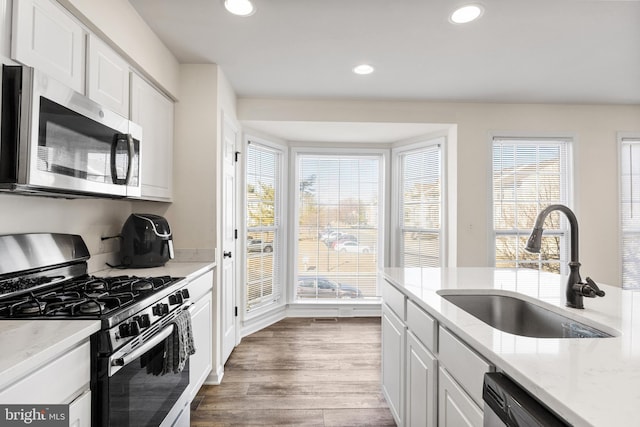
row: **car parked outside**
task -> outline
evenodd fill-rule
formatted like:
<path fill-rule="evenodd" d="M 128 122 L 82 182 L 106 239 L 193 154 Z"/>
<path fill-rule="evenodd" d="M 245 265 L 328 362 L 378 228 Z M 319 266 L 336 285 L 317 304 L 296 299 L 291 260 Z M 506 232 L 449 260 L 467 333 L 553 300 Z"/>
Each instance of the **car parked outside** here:
<path fill-rule="evenodd" d="M 356 287 L 338 282 L 321 276 L 299 276 L 298 280 L 297 293 L 298 297 L 303 298 L 358 298 L 362 297 L 362 292 Z"/>
<path fill-rule="evenodd" d="M 334 245 L 334 250 L 343 253 L 360 253 L 367 254 L 373 252 L 370 246 L 363 245 L 360 244 L 356 241 L 352 241 L 349 240 L 337 242 L 335 246 Z"/>
<path fill-rule="evenodd" d="M 335 232 L 330 235 L 325 241 L 325 245 L 330 248 L 333 248 L 338 242 L 351 241 L 357 241 L 357 237 L 355 235 L 343 232 Z"/>
<path fill-rule="evenodd" d="M 273 246 L 272 242 L 264 242 L 260 239 L 249 239 L 247 242 L 247 248 L 248 252 L 263 252 L 268 253 L 273 252 Z"/>

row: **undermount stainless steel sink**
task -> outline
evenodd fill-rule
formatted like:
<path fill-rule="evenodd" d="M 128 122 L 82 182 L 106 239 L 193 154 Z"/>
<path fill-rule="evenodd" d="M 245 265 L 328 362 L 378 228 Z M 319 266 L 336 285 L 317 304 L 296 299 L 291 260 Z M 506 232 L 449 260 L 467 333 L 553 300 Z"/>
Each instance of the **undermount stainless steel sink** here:
<path fill-rule="evenodd" d="M 614 336 L 596 328 L 554 312 L 535 303 L 513 296 L 498 294 L 491 294 L 449 293 L 449 291 L 437 291 L 440 296 L 478 319 L 495 328 L 508 333 L 523 336 L 539 338 L 603 338 Z"/>

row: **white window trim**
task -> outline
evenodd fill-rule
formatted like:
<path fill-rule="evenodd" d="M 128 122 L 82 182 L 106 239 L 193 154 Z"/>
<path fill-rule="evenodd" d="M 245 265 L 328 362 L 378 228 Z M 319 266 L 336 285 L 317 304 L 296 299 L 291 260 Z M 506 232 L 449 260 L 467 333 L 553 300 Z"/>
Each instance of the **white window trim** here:
<path fill-rule="evenodd" d="M 280 298 L 275 302 L 262 305 L 255 308 L 250 311 L 246 311 L 247 301 L 246 283 L 247 279 L 247 258 L 244 256 L 240 280 L 240 306 L 244 309 L 240 310 L 242 322 L 248 322 L 260 318 L 273 311 L 282 309 L 286 304 L 287 287 L 288 255 L 287 249 L 289 240 L 288 235 L 288 211 L 287 207 L 288 197 L 288 170 L 289 166 L 288 153 L 288 147 L 284 144 L 280 144 L 263 138 L 245 134 L 243 139 L 244 147 L 241 178 L 242 198 L 241 219 L 239 223 L 244 225 L 239 230 L 238 240 L 241 240 L 242 253 L 247 254 L 247 209 L 246 205 L 247 189 L 246 175 L 247 171 L 247 158 L 246 154 L 249 141 L 262 145 L 280 153 L 280 197 L 277 204 L 280 214 L 281 222 L 280 231 L 281 235 L 280 250 L 280 264 L 275 267 L 279 269 L 278 274 L 280 282 Z"/>
<path fill-rule="evenodd" d="M 578 147 L 578 138 L 575 133 L 567 132 L 538 132 L 497 131 L 488 133 L 488 148 L 487 153 L 489 166 L 486 178 L 487 197 L 488 201 L 487 206 L 487 229 L 489 233 L 488 244 L 488 266 L 495 266 L 495 251 L 496 253 L 495 240 L 493 198 L 493 145 L 494 139 L 537 139 L 562 140 L 567 142 L 567 205 L 575 214 L 579 218 L 578 210 L 575 208 L 576 204 L 575 195 L 577 191 L 575 178 L 576 168 L 574 160 Z"/>
<path fill-rule="evenodd" d="M 299 178 L 298 155 L 330 155 L 341 154 L 347 156 L 356 156 L 361 155 L 380 156 L 381 162 L 379 182 L 381 198 L 378 203 L 378 216 L 382 219 L 378 229 L 378 240 L 381 250 L 377 251 L 377 260 L 379 268 L 386 265 L 388 245 L 384 244 L 388 231 L 388 213 L 385 208 L 387 197 L 387 178 L 389 174 L 389 150 L 387 149 L 313 147 L 295 146 L 291 148 L 290 167 L 294 175 L 289 186 L 289 212 L 290 218 L 296 218 L 296 209 L 300 202 L 298 190 L 294 184 L 298 182 Z M 287 302 L 292 305 L 309 303 L 305 301 L 297 301 L 295 293 L 295 285 L 298 279 L 296 266 L 293 261 L 289 266 L 288 277 L 291 278 L 290 284 L 287 288 Z M 295 255 L 299 251 L 297 238 L 299 231 L 299 226 L 296 220 L 291 220 L 290 224 L 289 255 L 292 259 L 298 259 Z M 335 301 L 329 301 L 328 304 L 335 304 Z M 378 294 L 380 285 L 378 281 Z"/>
<path fill-rule="evenodd" d="M 617 132 L 617 145 L 618 155 L 617 159 L 618 163 L 617 165 L 618 185 L 617 199 L 618 219 L 618 258 L 619 282 L 623 288 L 624 286 L 623 278 L 624 268 L 623 270 L 624 253 L 623 249 L 624 233 L 622 217 L 622 211 L 621 207 L 622 203 L 622 147 L 623 141 L 629 139 L 640 140 L 640 132 Z M 638 289 L 631 287 L 627 289 Z"/>
<path fill-rule="evenodd" d="M 440 143 L 441 149 L 441 207 L 440 240 L 440 266 L 444 267 L 448 265 L 448 252 L 447 248 L 448 236 L 448 231 L 447 221 L 448 217 L 447 206 L 447 198 L 448 194 L 447 183 L 447 144 L 448 140 L 446 136 L 432 136 L 423 138 L 420 142 L 418 142 L 396 147 L 392 149 L 392 178 L 391 189 L 392 187 L 390 221 L 393 232 L 390 232 L 391 238 L 390 258 L 392 262 L 392 266 L 402 267 L 402 255 L 400 249 L 402 238 L 400 230 L 400 195 L 402 184 L 402 169 L 400 159 L 401 155 L 416 151 L 436 145 Z"/>

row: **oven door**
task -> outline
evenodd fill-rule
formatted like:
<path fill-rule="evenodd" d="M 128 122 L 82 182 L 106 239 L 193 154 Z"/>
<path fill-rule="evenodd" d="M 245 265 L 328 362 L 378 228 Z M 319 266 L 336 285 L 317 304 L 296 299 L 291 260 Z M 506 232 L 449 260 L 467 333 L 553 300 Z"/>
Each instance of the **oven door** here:
<path fill-rule="evenodd" d="M 162 372 L 166 339 L 173 331 L 174 327 L 172 323 L 133 350 L 129 345 L 109 358 L 104 357 L 102 367 L 108 374 L 98 382 L 98 412 L 102 414 L 96 425 L 115 427 L 156 427 L 160 425 L 188 387 L 189 381 L 189 360 L 181 372 L 177 374 L 171 372 L 163 375 Z"/>

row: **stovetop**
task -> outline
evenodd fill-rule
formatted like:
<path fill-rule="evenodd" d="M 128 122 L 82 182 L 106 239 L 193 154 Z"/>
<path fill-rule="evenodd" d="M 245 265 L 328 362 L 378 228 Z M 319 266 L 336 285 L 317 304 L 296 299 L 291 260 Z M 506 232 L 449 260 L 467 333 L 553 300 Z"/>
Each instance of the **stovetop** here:
<path fill-rule="evenodd" d="M 43 318 L 52 317 L 65 318 L 69 317 L 78 318 L 105 318 L 118 311 L 148 298 L 153 299 L 152 295 L 172 285 L 182 279 L 167 276 L 153 277 L 120 276 L 114 277 L 98 277 L 86 275 L 81 277 L 69 279 L 50 287 L 41 286 L 56 281 L 60 276 L 29 278 L 16 278 L 0 283 L 0 318 Z"/>

